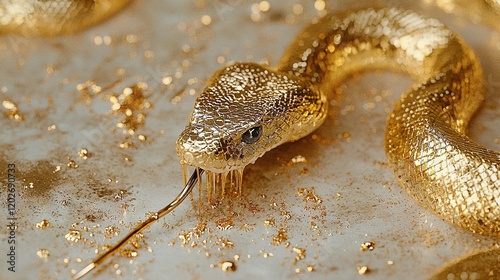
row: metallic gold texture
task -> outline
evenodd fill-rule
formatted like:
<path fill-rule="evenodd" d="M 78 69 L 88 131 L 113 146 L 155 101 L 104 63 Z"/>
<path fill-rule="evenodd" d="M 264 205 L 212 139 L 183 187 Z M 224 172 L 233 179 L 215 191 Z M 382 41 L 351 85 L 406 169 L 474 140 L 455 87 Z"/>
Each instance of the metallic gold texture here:
<path fill-rule="evenodd" d="M 323 122 L 327 111 L 327 93 L 355 73 L 378 69 L 402 72 L 412 76 L 415 82 L 401 97 L 389 118 L 385 143 L 388 160 L 402 186 L 420 203 L 447 221 L 477 233 L 500 236 L 500 154 L 477 145 L 465 135 L 467 124 L 483 99 L 484 87 L 483 73 L 478 59 L 462 39 L 436 20 L 423 17 L 413 12 L 392 8 L 374 9 L 370 8 L 323 16 L 318 22 L 305 28 L 288 47 L 275 69 L 252 63 L 237 63 L 217 71 L 197 100 L 188 125 L 178 138 L 177 151 L 182 164 L 198 167 L 214 173 L 224 173 L 242 169 L 269 150 L 285 142 L 293 141 L 310 133 Z M 255 136 L 248 141 L 248 132 Z M 260 134 L 254 134 L 256 127 Z"/>
<path fill-rule="evenodd" d="M 128 4 L 131 0 L 83 0 L 79 1 L 71 0 L 50 0 L 46 1 L 38 0 L 2 0 L 0 3 L 0 35 L 7 34 L 14 34 L 26 36 L 50 36 L 65 35 L 74 33 L 89 27 L 108 18 L 119 11 Z"/>

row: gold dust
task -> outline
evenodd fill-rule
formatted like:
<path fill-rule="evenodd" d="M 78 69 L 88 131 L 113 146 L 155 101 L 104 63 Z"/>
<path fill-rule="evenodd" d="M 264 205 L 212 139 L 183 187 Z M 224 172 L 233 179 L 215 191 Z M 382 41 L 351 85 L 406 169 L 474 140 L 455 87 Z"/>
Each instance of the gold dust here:
<path fill-rule="evenodd" d="M 294 263 L 295 264 L 299 261 L 305 258 L 306 256 L 306 249 L 301 248 L 297 247 L 293 247 L 292 250 L 296 254 L 295 258 Z"/>
<path fill-rule="evenodd" d="M 310 272 L 314 271 L 315 269 L 315 264 L 310 264 L 306 266 L 307 271 Z"/>
<path fill-rule="evenodd" d="M 387 265 L 393 265 L 394 263 L 394 261 L 390 260 L 388 260 L 387 263 Z"/>
<path fill-rule="evenodd" d="M 104 232 L 103 230 L 104 236 L 105 238 L 110 239 L 114 237 L 112 236 L 118 236 L 120 232 L 115 226 L 106 226 L 108 227 L 104 228 Z"/>
<path fill-rule="evenodd" d="M 79 166 L 76 162 L 69 157 L 67 159 L 67 167 L 75 169 L 77 169 Z"/>
<path fill-rule="evenodd" d="M 216 227 L 222 230 L 228 230 L 234 227 L 234 223 L 231 219 L 227 218 L 221 218 L 216 221 Z"/>
<path fill-rule="evenodd" d="M 68 264 L 70 260 L 70 258 L 68 257 L 66 258 L 64 258 L 63 261 L 65 264 Z"/>
<path fill-rule="evenodd" d="M 237 269 L 236 264 L 232 261 L 226 260 L 228 261 L 222 261 L 220 264 L 220 268 L 221 266 L 222 271 L 227 272 L 235 271 Z"/>
<path fill-rule="evenodd" d="M 143 126 L 145 122 L 146 115 L 144 111 L 153 107 L 144 93 L 148 88 L 147 83 L 139 82 L 138 83 L 127 87 L 123 89 L 121 94 L 111 94 L 109 98 L 112 112 L 120 115 L 124 118 L 115 125 L 119 128 L 124 128 L 124 133 L 131 135 L 133 135 L 137 129 Z"/>
<path fill-rule="evenodd" d="M 87 148 L 81 148 L 79 152 L 78 151 L 78 156 L 85 160 L 92 156 L 92 155 Z"/>
<path fill-rule="evenodd" d="M 240 259 L 240 256 L 237 254 L 234 255 L 234 260 L 237 261 Z"/>
<path fill-rule="evenodd" d="M 48 220 L 44 219 L 43 220 L 37 223 L 36 224 L 36 228 L 40 229 L 44 229 L 49 227 L 50 226 L 50 222 Z"/>
<path fill-rule="evenodd" d="M 120 255 L 123 257 L 129 258 L 133 258 L 138 256 L 138 252 L 134 250 L 127 249 L 120 251 Z"/>
<path fill-rule="evenodd" d="M 357 269 L 359 274 L 362 275 L 363 275 L 369 272 L 370 271 L 368 266 L 358 266 Z"/>
<path fill-rule="evenodd" d="M 25 119 L 24 118 L 23 114 L 20 113 L 18 108 L 16 104 L 12 101 L 8 100 L 4 100 L 3 102 L 2 100 L 2 106 L 7 110 L 6 115 L 8 117 L 12 119 L 14 119 L 18 121 L 22 121 Z"/>
<path fill-rule="evenodd" d="M 264 224 L 267 226 L 275 226 L 275 219 L 273 218 L 271 218 L 266 220 L 265 219 Z"/>
<path fill-rule="evenodd" d="M 127 149 L 134 146 L 135 145 L 131 142 L 123 141 L 125 142 L 121 142 L 119 145 L 119 147 L 123 149 Z"/>
<path fill-rule="evenodd" d="M 54 124 L 49 126 L 48 126 L 47 130 L 50 131 L 54 130 L 58 127 Z"/>
<path fill-rule="evenodd" d="M 315 193 L 315 188 L 313 187 L 309 189 L 305 188 L 299 188 L 297 192 L 297 195 L 303 197 L 304 201 L 308 201 L 313 202 L 317 204 L 321 204 L 323 200 L 320 196 Z"/>
<path fill-rule="evenodd" d="M 264 253 L 263 256 L 265 258 L 269 258 L 274 256 L 273 253 Z"/>
<path fill-rule="evenodd" d="M 71 229 L 65 236 L 66 240 L 76 243 L 81 239 L 82 235 L 80 231 L 75 229 Z"/>
<path fill-rule="evenodd" d="M 36 254 L 37 254 L 38 257 L 46 260 L 49 256 L 50 254 L 48 250 L 46 249 L 39 249 Z"/>
<path fill-rule="evenodd" d="M 375 242 L 371 241 L 365 241 L 367 242 L 363 242 L 360 247 L 360 251 L 365 251 L 370 250 L 368 251 L 373 251 L 375 247 Z"/>
<path fill-rule="evenodd" d="M 140 141 L 146 141 L 147 140 L 147 136 L 143 135 L 144 134 L 140 134 L 137 136 Z"/>
<path fill-rule="evenodd" d="M 279 228 L 277 234 L 272 236 L 272 240 L 271 245 L 278 245 L 288 240 L 288 238 L 287 231 L 283 228 Z"/>

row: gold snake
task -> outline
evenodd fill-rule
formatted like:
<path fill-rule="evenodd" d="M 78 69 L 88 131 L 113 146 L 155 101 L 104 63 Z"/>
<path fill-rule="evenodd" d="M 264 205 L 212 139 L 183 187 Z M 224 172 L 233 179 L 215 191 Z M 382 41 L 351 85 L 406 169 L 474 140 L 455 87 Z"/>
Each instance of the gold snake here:
<path fill-rule="evenodd" d="M 9 34 L 14 34 L 26 36 L 50 36 L 71 34 L 82 30 L 107 19 L 132 1 L 129 0 L 48 0 L 0 0 L 0 35 Z"/>
<path fill-rule="evenodd" d="M 218 71 L 195 103 L 195 107 L 188 125 L 177 140 L 177 151 L 185 173 L 186 165 L 195 166 L 197 170 L 176 199 L 142 223 L 111 249 L 77 274 L 75 278 L 82 277 L 115 252 L 133 236 L 179 205 L 206 170 L 209 193 L 222 193 L 227 186 L 241 189 L 243 169 L 266 152 L 283 143 L 296 140 L 307 135 L 321 125 L 327 114 L 328 105 L 327 94 L 352 74 L 375 69 L 405 72 L 414 78 L 415 84 L 401 97 L 389 118 L 386 135 L 386 150 L 389 161 L 400 183 L 415 199 L 447 221 L 479 234 L 500 236 L 500 154 L 480 146 L 469 139 L 465 134 L 468 122 L 483 99 L 484 81 L 481 66 L 473 51 L 456 35 L 436 20 L 425 18 L 413 12 L 387 8 L 383 9 L 366 9 L 328 15 L 300 33 L 285 52 L 276 68 L 250 63 L 236 63 Z M 0 34 L 18 34 L 28 36 L 48 36 L 74 33 L 103 20 L 118 11 L 130 1 L 108 0 L 87 0 L 17 1 L 0 1 Z M 498 274 L 500 250 L 494 250 L 469 257 L 451 264 L 436 275 L 435 279 L 466 271 L 480 275 L 486 272 Z M 485 0 L 478 6 L 481 11 L 500 6 L 498 0 Z M 485 20 L 498 26 L 497 15 Z M 470 6 L 469 1 L 458 0 L 459 5 Z"/>
<path fill-rule="evenodd" d="M 388 160 L 400 183 L 416 200 L 448 222 L 480 234 L 500 236 L 500 154 L 476 144 L 465 135 L 467 124 L 483 99 L 484 87 L 483 73 L 478 59 L 462 39 L 436 20 L 423 17 L 413 12 L 393 8 L 365 9 L 326 16 L 300 33 L 289 46 L 275 68 L 249 63 L 236 63 L 218 71 L 196 101 L 189 123 L 177 140 L 177 152 L 182 164 L 206 170 L 209 188 L 224 188 L 226 175 L 236 172 L 240 175 L 244 167 L 271 149 L 283 143 L 296 140 L 312 132 L 325 120 L 328 107 L 327 93 L 354 73 L 376 69 L 392 70 L 406 73 L 414 78 L 415 84 L 401 96 L 389 118 L 386 133 L 385 144 Z"/>

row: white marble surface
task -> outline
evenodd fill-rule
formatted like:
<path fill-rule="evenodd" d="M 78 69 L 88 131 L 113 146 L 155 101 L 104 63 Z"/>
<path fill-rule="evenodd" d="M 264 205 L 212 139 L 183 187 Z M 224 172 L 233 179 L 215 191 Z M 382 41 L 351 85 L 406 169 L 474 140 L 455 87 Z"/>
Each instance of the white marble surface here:
<path fill-rule="evenodd" d="M 0 122 L 2 130 L 0 160 L 4 177 L 7 163 L 16 163 L 17 189 L 16 273 L 9 272 L 6 258 L 8 234 L 4 221 L 0 226 L 0 275 L 5 279 L 66 279 L 93 259 L 104 244 L 112 244 L 148 212 L 160 209 L 178 193 L 182 186 L 182 176 L 175 150 L 175 140 L 187 121 L 194 99 L 212 73 L 224 63 L 248 60 L 275 63 L 286 45 L 300 29 L 318 15 L 313 1 L 271 2 L 271 9 L 256 22 L 251 19 L 253 1 L 236 0 L 196 1 L 143 1 L 135 2 L 121 13 L 103 24 L 69 37 L 41 38 L 0 37 L 0 98 L 15 102 L 25 119 L 21 122 L 2 116 Z M 373 73 L 354 78 L 341 87 L 346 100 L 330 107 L 337 110 L 315 134 L 272 151 L 246 169 L 243 199 L 230 199 L 205 214 L 208 231 L 183 246 L 179 236 L 197 225 L 196 202 L 187 202 L 145 232 L 134 259 L 116 255 L 101 269 L 93 273 L 89 279 L 248 279 L 257 277 L 267 279 L 426 279 L 447 262 L 497 243 L 498 239 L 468 233 L 444 222 L 418 205 L 398 185 L 386 162 L 383 145 L 386 118 L 398 96 L 412 82 L 405 76 L 383 73 Z M 471 125 L 472 139 L 499 151 L 500 103 L 500 37 L 499 32 L 416 1 L 391 2 L 387 4 L 409 7 L 440 19 L 464 37 L 477 52 L 485 67 L 489 85 L 488 95 L 482 110 Z M 139 82 L 147 84 L 146 94 L 153 107 L 145 110 L 146 122 L 129 138 L 115 125 L 124 115 L 111 113 L 110 95 Z M 90 80 L 103 89 L 101 93 L 84 96 L 76 86 Z M 304 201 L 297 189 L 313 189 L 323 202 Z M 79 242 L 72 242 L 64 237 L 76 222 L 75 228 L 83 234 Z M 217 264 L 232 259 L 238 267 L 235 272 L 223 272 Z M 285 229 L 288 240 L 278 245 L 271 245 L 280 228 Z M 230 230 L 218 229 L 219 219 L 229 217 L 235 224 Z M 328 3 L 327 8 L 333 10 L 354 6 L 350 1 Z M 6 196 L 2 188 L 1 221 L 7 218 Z M 375 241 L 374 251 L 359 251 L 364 241 Z M 85 160 L 77 155 L 81 148 L 87 148 L 93 155 Z M 305 8 L 300 15 L 291 16 L 294 4 L 300 4 Z M 105 228 L 110 226 L 119 231 L 119 235 L 106 237 Z M 291 164 L 291 159 L 298 155 L 304 156 L 308 162 Z M 40 229 L 35 225 L 44 219 L 50 222 L 49 228 Z M 369 266 L 369 273 L 359 276 L 357 266 Z M 205 27 L 200 21 L 203 15 L 211 16 L 211 23 Z M 294 248 L 306 249 L 304 259 L 300 258 Z M 78 164 L 78 168 L 67 167 L 68 157 Z M 36 256 L 42 248 L 50 252 L 47 257 Z M 173 77 L 170 86 L 161 82 L 163 77 Z M 134 147 L 120 148 L 121 142 L 132 142 Z M 137 134 L 147 135 L 145 142 L 137 140 Z M 183 92 L 179 101 L 172 102 L 175 95 Z M 228 246 L 224 239 L 230 240 L 235 246 Z"/>

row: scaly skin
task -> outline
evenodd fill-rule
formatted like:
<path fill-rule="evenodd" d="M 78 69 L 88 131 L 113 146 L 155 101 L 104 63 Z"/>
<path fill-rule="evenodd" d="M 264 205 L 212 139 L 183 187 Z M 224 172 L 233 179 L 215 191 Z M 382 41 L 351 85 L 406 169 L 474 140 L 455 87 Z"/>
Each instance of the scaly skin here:
<path fill-rule="evenodd" d="M 305 28 L 289 46 L 275 69 L 251 63 L 238 63 L 222 69 L 215 74 L 197 100 L 189 124 L 177 140 L 177 151 L 182 164 L 205 169 L 208 175 L 222 173 L 224 177 L 234 170 L 241 170 L 269 150 L 285 142 L 293 141 L 310 133 L 324 121 L 327 109 L 326 93 L 353 74 L 369 70 L 380 69 L 402 72 L 412 76 L 416 82 L 398 101 L 388 121 L 385 144 L 388 159 L 401 185 L 419 202 L 445 220 L 466 229 L 480 234 L 500 236 L 500 154 L 477 145 L 465 135 L 467 124 L 482 101 L 484 90 L 484 80 L 479 60 L 463 40 L 437 20 L 425 18 L 413 12 L 396 9 L 365 9 L 324 16 L 319 22 Z M 223 181 L 210 179 L 213 188 Z"/>
<path fill-rule="evenodd" d="M 0 35 L 9 34 L 14 34 L 26 36 L 49 36 L 66 35 L 74 33 L 89 27 L 97 23 L 107 19 L 127 5 L 132 0 L 42 0 L 2 0 L 0 3 Z"/>

